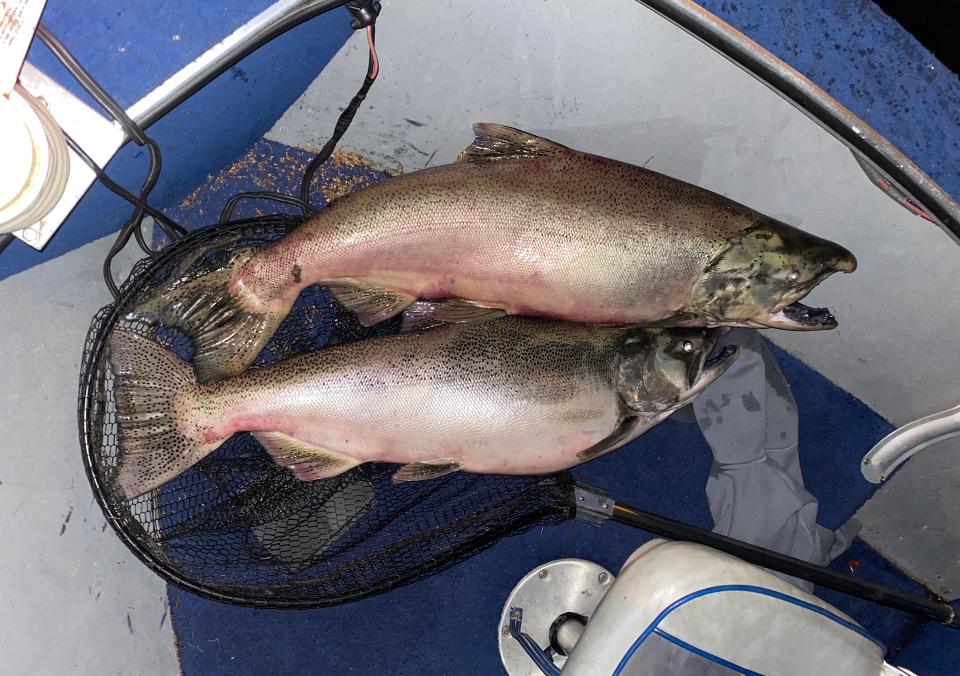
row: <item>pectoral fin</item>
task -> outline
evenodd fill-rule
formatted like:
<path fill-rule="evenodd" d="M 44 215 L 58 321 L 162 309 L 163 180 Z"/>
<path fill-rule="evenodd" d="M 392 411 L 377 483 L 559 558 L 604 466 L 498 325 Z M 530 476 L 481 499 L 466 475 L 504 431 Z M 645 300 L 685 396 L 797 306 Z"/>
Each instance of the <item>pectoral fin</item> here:
<path fill-rule="evenodd" d="M 312 445 L 280 432 L 257 432 L 252 435 L 264 446 L 275 462 L 293 471 L 298 478 L 304 481 L 309 481 L 333 477 L 359 464 L 358 460 L 342 454 Z"/>
<path fill-rule="evenodd" d="M 402 312 L 409 306 L 416 301 L 416 297 L 399 291 L 365 285 L 359 281 L 348 279 L 340 279 L 325 284 L 332 291 L 339 302 L 351 311 L 356 314 L 361 324 L 365 326 L 373 326 Z"/>
<path fill-rule="evenodd" d="M 461 467 L 461 461 L 454 459 L 439 459 L 435 460 L 411 463 L 403 466 L 393 475 L 393 481 L 397 483 L 402 482 L 426 480 L 436 478 L 454 472 L 459 471 Z"/>
<path fill-rule="evenodd" d="M 589 460 L 598 457 L 615 448 L 629 439 L 634 433 L 636 427 L 640 420 L 637 416 L 628 415 L 620 418 L 619 422 L 613 432 L 599 442 L 588 448 L 578 453 L 577 457 L 582 460 Z"/>

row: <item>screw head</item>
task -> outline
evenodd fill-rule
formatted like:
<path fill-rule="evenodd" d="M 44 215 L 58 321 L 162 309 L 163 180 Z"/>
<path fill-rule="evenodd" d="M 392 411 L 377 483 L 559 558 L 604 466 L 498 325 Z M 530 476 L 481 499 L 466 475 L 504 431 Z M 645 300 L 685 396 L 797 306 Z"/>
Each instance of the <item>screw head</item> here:
<path fill-rule="evenodd" d="M 605 509 L 609 508 L 609 504 L 607 502 L 603 502 L 601 505 L 602 508 Z"/>
<path fill-rule="evenodd" d="M 501 629 L 501 634 L 504 636 L 508 636 L 510 635 L 510 631 L 509 626 L 503 626 Z"/>
<path fill-rule="evenodd" d="M 606 583 L 608 579 L 608 574 L 605 572 L 603 572 L 599 574 L 599 580 L 601 584 Z"/>
<path fill-rule="evenodd" d="M 540 579 L 544 579 L 548 577 L 548 571 L 546 570 L 543 570 L 539 571 L 538 576 Z"/>

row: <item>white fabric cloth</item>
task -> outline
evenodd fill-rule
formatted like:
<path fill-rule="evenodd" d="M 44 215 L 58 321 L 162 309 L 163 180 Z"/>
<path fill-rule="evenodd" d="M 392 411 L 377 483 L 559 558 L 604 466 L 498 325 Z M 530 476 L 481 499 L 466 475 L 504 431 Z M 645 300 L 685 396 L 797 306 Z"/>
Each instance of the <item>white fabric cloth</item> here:
<path fill-rule="evenodd" d="M 732 329 L 721 343 L 740 346 L 740 356 L 725 374 L 709 386 L 692 404 L 698 424 L 714 454 L 714 459 L 706 490 L 716 532 L 768 548 L 820 565 L 825 565 L 847 548 L 859 529 L 859 523 L 852 520 L 836 532 L 817 525 L 818 500 L 804 488 L 798 453 L 798 415 L 796 403 L 774 357 L 757 331 L 750 329 Z M 813 586 L 803 581 L 782 576 L 809 591 Z"/>

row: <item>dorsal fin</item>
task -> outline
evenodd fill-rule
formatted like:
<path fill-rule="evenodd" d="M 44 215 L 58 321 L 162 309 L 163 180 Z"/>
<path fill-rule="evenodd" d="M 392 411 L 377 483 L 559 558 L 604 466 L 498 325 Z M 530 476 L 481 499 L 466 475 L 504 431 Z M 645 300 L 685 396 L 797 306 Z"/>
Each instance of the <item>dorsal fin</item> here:
<path fill-rule="evenodd" d="M 476 138 L 472 144 L 459 154 L 458 160 L 474 162 L 498 160 L 510 158 L 537 157 L 568 150 L 565 146 L 544 138 L 508 126 L 492 123 L 477 123 L 472 127 Z"/>

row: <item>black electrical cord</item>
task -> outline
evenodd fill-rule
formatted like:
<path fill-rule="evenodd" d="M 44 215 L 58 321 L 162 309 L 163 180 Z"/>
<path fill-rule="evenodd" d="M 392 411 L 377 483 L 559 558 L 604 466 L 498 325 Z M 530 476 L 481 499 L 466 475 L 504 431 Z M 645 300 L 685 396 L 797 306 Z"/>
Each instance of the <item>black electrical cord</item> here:
<path fill-rule="evenodd" d="M 316 213 L 310 205 L 295 197 L 290 196 L 268 191 L 259 191 L 255 192 L 245 192 L 234 195 L 226 204 L 220 215 L 219 222 L 221 224 L 228 223 L 236 206 L 240 201 L 248 199 L 259 199 L 268 200 L 291 205 L 299 208 L 306 217 L 312 217 Z"/>
<path fill-rule="evenodd" d="M 366 29 L 370 51 L 367 74 L 361 88 L 337 122 L 333 136 L 310 164 L 300 191 L 309 193 L 310 182 L 318 167 L 331 155 L 336 143 L 346 131 L 380 70 L 375 47 L 375 21 L 382 7 L 373 0 L 314 0 L 262 33 L 258 39 L 217 72 L 211 72 L 205 80 L 192 83 L 162 109 L 155 111 L 138 126 L 124 111 L 82 67 L 60 41 L 44 26 L 38 26 L 37 34 L 71 73 L 100 104 L 111 113 L 132 140 L 150 149 L 151 167 L 138 198 L 117 184 L 67 135 L 68 144 L 95 173 L 105 186 L 137 207 L 135 214 L 122 229 L 105 264 L 107 283 L 116 296 L 116 286 L 109 274 L 109 263 L 115 253 L 113 249 L 122 248 L 134 233 L 141 247 L 151 254 L 155 253 L 146 243 L 139 228 L 144 213 L 152 215 L 170 239 L 175 239 L 186 232 L 181 226 L 148 205 L 146 199 L 156 182 L 161 164 L 160 148 L 142 131 L 197 91 L 221 72 L 282 33 L 335 7 L 345 5 L 354 18 L 350 25 L 355 29 Z M 274 193 L 240 193 L 229 201 L 221 216 L 229 218 L 236 204 L 243 199 L 268 199 L 296 206 L 307 216 L 315 213 L 307 200 Z M 13 239 L 9 236 L 0 236 L 0 252 Z"/>
<path fill-rule="evenodd" d="M 81 65 L 72 54 L 54 34 L 44 24 L 39 24 L 36 30 L 36 34 L 71 74 L 97 102 L 113 116 L 124 129 L 128 136 L 137 144 L 142 146 L 148 143 L 149 139 L 140 127 L 129 118 L 125 111 Z"/>
<path fill-rule="evenodd" d="M 331 156 L 336 145 L 347 130 L 364 99 L 379 73 L 379 63 L 375 46 L 375 25 L 372 23 L 366 27 L 369 50 L 368 66 L 367 73 L 360 88 L 347 107 L 340 116 L 335 126 L 333 134 L 317 155 L 311 160 L 306 169 L 300 186 L 300 200 L 309 203 L 309 194 L 312 181 L 317 170 Z"/>
<path fill-rule="evenodd" d="M 132 204 L 142 209 L 148 214 L 152 216 L 160 223 L 165 225 L 181 236 L 187 233 L 181 226 L 153 207 L 144 202 L 111 179 L 103 170 L 65 130 L 64 137 L 68 145 L 94 172 L 99 180 L 110 190 Z"/>
<path fill-rule="evenodd" d="M 159 177 L 162 166 L 162 158 L 158 144 L 151 139 L 147 146 L 150 157 L 148 173 L 145 178 L 138 196 L 142 201 L 146 202 Z M 124 227 L 132 226 L 134 235 L 139 246 L 151 256 L 160 254 L 152 246 L 145 241 L 142 224 L 144 213 L 138 206 Z M 171 241 L 178 238 L 164 227 L 164 232 Z"/>
<path fill-rule="evenodd" d="M 86 163 L 105 187 L 153 217 L 160 224 L 170 231 L 176 233 L 175 239 L 187 233 L 184 229 L 165 215 L 125 189 L 110 178 L 103 170 L 67 132 L 63 131 L 64 136 L 68 146 Z M 118 290 L 110 272 L 110 265 L 114 256 L 122 250 L 139 223 L 130 220 L 121 230 L 104 262 L 104 273 L 105 281 L 112 294 L 117 298 Z M 155 180 L 155 175 L 150 175 L 147 180 Z"/>
<path fill-rule="evenodd" d="M 145 211 L 138 205 L 133 215 L 121 229 L 113 244 L 105 257 L 102 268 L 105 283 L 113 296 L 117 299 L 119 291 L 113 279 L 112 268 L 112 263 L 116 255 L 126 247 L 132 233 L 136 238 L 138 245 L 151 256 L 159 254 L 143 238 L 142 221 Z M 140 191 L 139 199 L 146 204 L 146 197 L 152 189 L 156 182 L 162 165 L 160 157 L 159 149 L 155 143 L 149 143 L 148 148 L 151 155 L 150 167 Z M 178 225 L 179 231 L 175 236 L 170 236 L 171 228 L 161 226 L 168 237 L 173 241 L 186 232 Z"/>
<path fill-rule="evenodd" d="M 157 181 L 162 165 L 162 157 L 158 144 L 151 138 L 128 116 L 126 112 L 86 70 L 60 40 L 44 25 L 40 24 L 35 33 L 58 59 L 68 71 L 101 106 L 121 125 L 128 137 L 138 145 L 148 147 L 151 162 L 147 177 L 140 192 L 140 200 L 145 201 Z M 138 208 L 127 223 L 135 222 L 137 229 L 136 233 L 138 244 L 148 253 L 152 255 L 156 252 L 145 242 L 140 227 L 144 212 Z M 176 239 L 176 233 L 165 229 L 165 234 L 171 239 Z"/>
<path fill-rule="evenodd" d="M 264 191 L 237 193 L 226 203 L 219 217 L 219 223 L 223 224 L 229 221 L 238 203 L 246 199 L 267 199 L 296 206 L 308 217 L 312 216 L 316 213 L 310 203 L 309 196 L 311 184 L 318 168 L 330 158 L 337 144 L 349 127 L 372 85 L 379 73 L 379 61 L 375 44 L 375 22 L 380 9 L 379 4 L 366 0 L 352 0 L 346 5 L 354 17 L 351 26 L 356 30 L 366 30 L 369 51 L 367 71 L 360 89 L 339 117 L 332 135 L 322 148 L 311 160 L 305 169 L 301 183 L 299 199 L 279 193 Z"/>
<path fill-rule="evenodd" d="M 141 187 L 137 201 L 129 199 L 130 193 L 116 190 L 117 184 L 104 180 L 105 174 L 74 141 L 70 145 L 95 172 L 107 187 L 134 204 L 136 208 L 130 218 L 122 227 L 104 262 L 103 268 L 105 282 L 115 297 L 118 290 L 113 280 L 111 268 L 113 259 L 126 245 L 133 234 L 141 249 L 150 255 L 158 253 L 147 243 L 142 230 L 142 222 L 145 214 L 150 212 L 144 207 L 150 193 L 155 186 L 162 168 L 162 155 L 158 144 L 150 137 L 127 115 L 125 111 L 83 67 L 59 39 L 41 23 L 35 33 L 70 73 L 98 103 L 120 124 L 128 137 L 138 145 L 147 147 L 150 160 L 148 172 Z M 157 222 L 168 238 L 174 240 L 185 234 L 185 230 L 170 219 L 160 217 Z"/>

